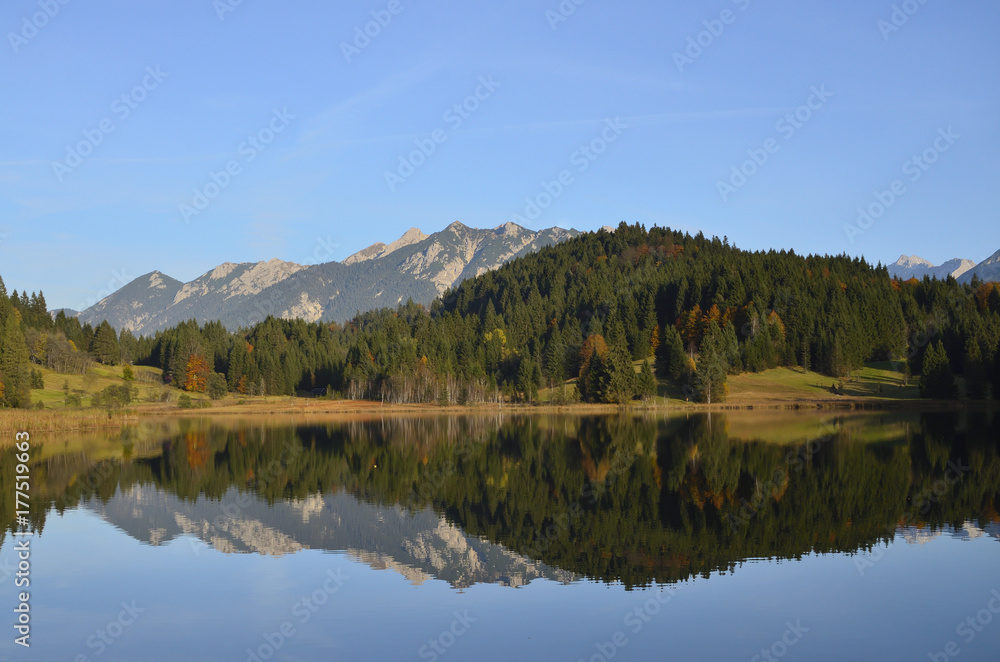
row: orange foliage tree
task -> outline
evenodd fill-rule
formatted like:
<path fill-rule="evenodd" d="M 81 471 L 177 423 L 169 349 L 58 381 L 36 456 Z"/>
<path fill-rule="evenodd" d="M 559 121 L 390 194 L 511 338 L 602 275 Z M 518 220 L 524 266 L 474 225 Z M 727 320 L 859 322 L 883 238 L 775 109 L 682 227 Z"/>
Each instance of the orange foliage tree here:
<path fill-rule="evenodd" d="M 186 380 L 184 386 L 184 390 L 191 392 L 197 392 L 201 393 L 206 391 L 209 373 L 209 370 L 206 358 L 202 355 L 192 354 L 188 360 L 186 368 Z"/>

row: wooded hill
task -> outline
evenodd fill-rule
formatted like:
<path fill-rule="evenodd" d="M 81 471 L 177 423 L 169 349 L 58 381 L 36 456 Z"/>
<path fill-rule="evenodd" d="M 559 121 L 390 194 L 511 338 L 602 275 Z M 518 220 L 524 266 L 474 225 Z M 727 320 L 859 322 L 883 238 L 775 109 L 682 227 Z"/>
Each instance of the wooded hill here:
<path fill-rule="evenodd" d="M 727 240 L 621 223 L 615 232 L 589 233 L 516 260 L 448 291 L 427 309 L 413 303 L 360 315 L 344 325 L 274 319 L 231 333 L 219 323 L 200 325 L 193 321 L 138 339 L 102 323 L 97 330 L 60 315 L 47 328 L 21 299 L 10 306 L 20 312 L 22 336 L 36 338 L 31 361 L 52 360 L 45 343 L 61 343 L 64 337 L 102 362 L 133 361 L 162 368 L 172 383 L 187 390 L 260 394 L 290 394 L 324 388 L 333 396 L 403 402 L 467 403 L 499 400 L 534 401 L 540 388 L 576 378 L 580 397 L 592 402 L 626 402 L 671 384 L 692 399 L 715 402 L 725 399 L 727 376 L 794 365 L 844 379 L 868 361 L 894 361 L 919 377 L 925 397 L 952 398 L 960 394 L 954 375 L 961 375 L 965 396 L 978 400 L 1000 392 L 1000 289 L 995 283 L 892 279 L 885 268 L 845 256 L 799 256 L 791 251 L 746 252 L 730 246 Z M 638 375 L 633 362 L 644 362 Z"/>

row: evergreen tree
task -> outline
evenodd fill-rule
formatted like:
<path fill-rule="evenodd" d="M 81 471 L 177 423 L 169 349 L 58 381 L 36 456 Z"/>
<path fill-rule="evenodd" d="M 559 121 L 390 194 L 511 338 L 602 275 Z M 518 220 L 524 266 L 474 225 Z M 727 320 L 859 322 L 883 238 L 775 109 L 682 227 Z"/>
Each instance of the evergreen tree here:
<path fill-rule="evenodd" d="M 676 327 L 668 325 L 663 328 L 663 338 L 657 350 L 655 367 L 657 375 L 662 379 L 670 379 L 676 381 L 680 379 L 686 369 L 688 357 L 684 349 L 682 338 Z"/>
<path fill-rule="evenodd" d="M 988 308 L 990 311 L 1000 315 L 1000 284 L 994 284 L 987 301 Z"/>
<path fill-rule="evenodd" d="M 93 337 L 89 347 L 89 351 L 94 358 L 101 363 L 107 365 L 115 365 L 119 363 L 121 359 L 121 352 L 116 333 L 109 323 L 105 320 L 99 326 Z"/>
<path fill-rule="evenodd" d="M 127 364 L 134 363 L 138 357 L 138 342 L 130 330 L 126 328 L 122 330 L 119 338 L 120 358 L 121 362 Z"/>
<path fill-rule="evenodd" d="M 638 394 L 645 400 L 656 396 L 657 388 L 656 379 L 648 359 L 643 361 L 641 371 L 639 375 L 638 386 Z"/>
<path fill-rule="evenodd" d="M 948 399 L 953 399 L 957 397 L 957 389 L 954 377 L 946 351 L 940 340 L 927 347 L 924 355 L 920 383 L 920 392 L 922 397 L 941 400 Z"/>
<path fill-rule="evenodd" d="M 710 329 L 704 338 L 696 363 L 695 384 L 700 400 L 709 404 L 716 403 L 724 401 L 727 391 L 727 383 L 728 366 L 726 358 L 725 340 L 721 331 L 716 327 Z"/>
<path fill-rule="evenodd" d="M 609 349 L 603 337 L 599 335 L 590 335 L 581 348 L 579 360 L 580 366 L 577 384 L 578 390 L 582 400 L 590 402 L 597 402 L 603 400 L 602 386 L 598 381 L 597 377 L 603 374 L 603 359 L 607 356 Z"/>
<path fill-rule="evenodd" d="M 536 380 L 536 369 L 531 359 L 525 356 L 520 359 L 515 387 L 522 396 L 524 400 L 530 403 L 537 399 L 538 391 L 538 384 Z"/>
<path fill-rule="evenodd" d="M 0 313 L 2 317 L 0 331 L 0 387 L 2 391 L 0 402 L 8 407 L 23 408 L 30 406 L 30 388 L 29 355 L 20 326 L 19 314 L 12 306 L 8 305 Z"/>
<path fill-rule="evenodd" d="M 609 350 L 606 359 L 601 362 L 601 369 L 597 378 L 600 384 L 599 389 L 601 393 L 599 400 L 616 404 L 626 404 L 632 400 L 636 392 L 637 380 L 624 337 L 619 335 Z"/>
<path fill-rule="evenodd" d="M 986 398 L 989 380 L 987 368 L 983 359 L 979 343 L 974 337 L 970 337 L 966 343 L 963 371 L 966 379 L 967 391 L 967 397 L 971 400 L 981 400 Z"/>
<path fill-rule="evenodd" d="M 565 360 L 566 354 L 565 347 L 557 334 L 553 334 L 553 337 L 548 344 L 546 348 L 545 361 L 545 375 L 551 387 L 559 384 L 566 380 Z"/>

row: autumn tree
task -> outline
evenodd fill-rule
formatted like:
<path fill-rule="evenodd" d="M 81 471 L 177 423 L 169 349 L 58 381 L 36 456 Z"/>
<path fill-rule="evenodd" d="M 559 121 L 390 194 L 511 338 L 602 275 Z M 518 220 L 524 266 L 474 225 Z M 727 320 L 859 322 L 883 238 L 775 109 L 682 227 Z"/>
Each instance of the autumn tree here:
<path fill-rule="evenodd" d="M 203 355 L 197 354 L 192 354 L 187 361 L 186 372 L 186 378 L 183 387 L 185 391 L 202 393 L 206 391 L 210 372 L 206 359 Z"/>

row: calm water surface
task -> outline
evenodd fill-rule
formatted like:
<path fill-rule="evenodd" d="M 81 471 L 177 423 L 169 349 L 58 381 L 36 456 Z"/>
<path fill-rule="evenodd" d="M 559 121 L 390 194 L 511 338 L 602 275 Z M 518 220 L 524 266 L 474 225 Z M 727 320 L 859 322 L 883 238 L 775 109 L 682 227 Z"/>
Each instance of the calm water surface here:
<path fill-rule="evenodd" d="M 998 660 L 1000 648 L 1000 417 L 978 414 L 789 415 L 712 415 L 681 417 L 470 417 L 276 425 L 198 420 L 140 425 L 109 436 L 32 438 L 31 649 L 14 645 L 14 525 L 0 537 L 0 610 L 4 613 L 0 654 L 2 660 L 262 660 L 748 660 Z M 0 505 L 6 522 L 14 522 L 13 455 L 0 456 Z"/>

